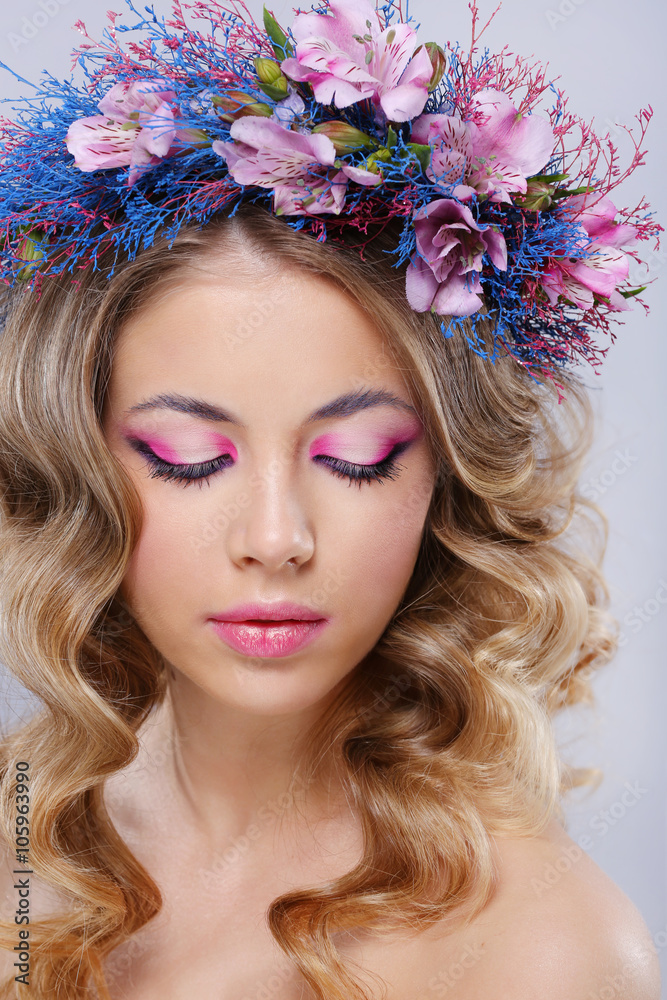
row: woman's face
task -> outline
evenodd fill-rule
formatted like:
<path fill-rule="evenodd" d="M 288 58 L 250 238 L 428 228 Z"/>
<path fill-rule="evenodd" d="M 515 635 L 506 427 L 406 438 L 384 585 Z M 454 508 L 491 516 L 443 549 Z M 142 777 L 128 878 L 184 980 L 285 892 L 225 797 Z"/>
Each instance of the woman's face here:
<path fill-rule="evenodd" d="M 143 501 L 143 527 L 120 590 L 145 633 L 174 669 L 217 701 L 261 715 L 276 715 L 314 707 L 327 696 L 374 647 L 403 596 L 415 564 L 434 482 L 434 471 L 422 428 L 399 370 L 395 368 L 374 324 L 350 298 L 325 280 L 293 270 L 231 280 L 206 275 L 179 285 L 128 320 L 120 333 L 102 422 L 109 447 L 126 469 Z M 308 609 L 320 625 L 218 624 L 232 610 L 248 621 L 242 605 L 292 602 Z M 300 615 L 276 611 L 282 620 Z"/>

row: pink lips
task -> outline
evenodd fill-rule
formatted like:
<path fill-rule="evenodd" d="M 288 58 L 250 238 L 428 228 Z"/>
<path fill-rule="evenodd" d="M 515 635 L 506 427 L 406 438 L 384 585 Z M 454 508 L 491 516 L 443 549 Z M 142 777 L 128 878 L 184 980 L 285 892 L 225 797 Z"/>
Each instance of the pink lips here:
<path fill-rule="evenodd" d="M 285 657 L 309 644 L 329 622 L 319 613 L 304 606 L 283 602 L 271 605 L 251 604 L 235 607 L 211 617 L 212 626 L 225 643 L 237 651 L 251 656 L 264 657 Z"/>

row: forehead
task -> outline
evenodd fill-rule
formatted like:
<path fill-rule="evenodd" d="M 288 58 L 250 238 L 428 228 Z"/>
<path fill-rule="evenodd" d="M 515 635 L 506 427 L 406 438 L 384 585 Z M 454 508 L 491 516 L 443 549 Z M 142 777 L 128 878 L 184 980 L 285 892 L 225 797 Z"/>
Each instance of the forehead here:
<path fill-rule="evenodd" d="M 198 276 L 167 287 L 124 323 L 116 343 L 108 395 L 116 413 L 150 396 L 168 392 L 222 401 L 244 419 L 253 407 L 274 408 L 279 403 L 282 411 L 296 418 L 336 395 L 366 386 L 381 386 L 409 398 L 401 367 L 377 323 L 348 294 L 327 279 L 300 271 L 283 269 L 277 273 L 253 276 Z"/>

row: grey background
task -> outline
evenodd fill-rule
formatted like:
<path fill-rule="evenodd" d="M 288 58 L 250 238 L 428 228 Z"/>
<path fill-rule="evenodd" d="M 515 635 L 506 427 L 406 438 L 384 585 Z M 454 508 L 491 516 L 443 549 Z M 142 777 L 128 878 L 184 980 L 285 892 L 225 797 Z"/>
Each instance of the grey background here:
<path fill-rule="evenodd" d="M 646 294 L 652 311 L 647 319 L 639 306 L 628 313 L 600 377 L 587 372 L 599 416 L 598 434 L 583 481 L 610 518 L 610 537 L 605 565 L 615 612 L 621 621 L 624 642 L 615 661 L 596 677 L 597 707 L 569 714 L 558 725 L 564 755 L 569 762 L 602 767 L 605 779 L 594 793 L 574 795 L 567 803 L 568 833 L 585 846 L 593 858 L 638 906 L 652 934 L 667 978 L 666 831 L 665 796 L 666 778 L 664 646 L 667 621 L 667 557 L 664 522 L 665 339 L 663 335 L 667 241 L 664 250 L 651 261 L 652 276 L 659 278 Z M 666 6 L 653 0 L 507 0 L 484 38 L 493 51 L 508 43 L 510 50 L 548 62 L 570 97 L 570 108 L 595 122 L 599 132 L 611 131 L 627 164 L 631 148 L 614 124 L 631 124 L 639 108 L 651 103 L 655 112 L 648 139 L 648 164 L 635 173 L 615 198 L 616 206 L 636 204 L 645 193 L 662 221 L 667 217 L 662 179 L 665 160 L 665 104 L 664 41 L 667 36 Z M 34 81 L 44 66 L 59 77 L 69 73 L 70 49 L 82 39 L 71 26 L 82 18 L 93 37 L 100 37 L 109 0 L 23 0 L 0 8 L 0 59 Z M 410 11 L 421 24 L 420 41 L 468 40 L 471 32 L 466 0 L 437 3 L 415 0 Z M 29 703 L 16 685 L 0 673 L 6 696 L 3 722 L 28 714 Z M 1 70 L 0 95 L 14 97 L 22 87 Z M 282 24 L 291 24 L 291 4 L 276 0 L 272 9 Z M 157 0 L 156 12 L 169 13 L 168 0 Z M 261 2 L 248 0 L 251 11 L 261 17 Z M 494 7 L 482 0 L 483 21 Z M 116 0 L 114 10 L 124 10 L 123 0 Z"/>

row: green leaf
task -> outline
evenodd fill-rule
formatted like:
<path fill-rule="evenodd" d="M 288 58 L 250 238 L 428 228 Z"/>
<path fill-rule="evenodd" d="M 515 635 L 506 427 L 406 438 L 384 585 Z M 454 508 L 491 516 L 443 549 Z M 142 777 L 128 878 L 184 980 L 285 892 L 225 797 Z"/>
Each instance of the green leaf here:
<path fill-rule="evenodd" d="M 536 175 L 530 178 L 530 180 L 544 181 L 549 183 L 554 182 L 560 182 L 568 179 L 569 175 L 564 173 L 560 174 L 546 174 L 542 174 Z"/>
<path fill-rule="evenodd" d="M 557 189 L 552 196 L 554 199 L 558 199 L 591 192 L 596 189 L 592 186 L 585 186 L 573 189 Z"/>
<path fill-rule="evenodd" d="M 416 143 L 409 143 L 408 148 L 415 156 L 421 165 L 424 171 L 430 166 L 432 152 L 430 146 Z"/>
<path fill-rule="evenodd" d="M 288 95 L 288 90 L 286 86 L 284 87 L 266 83 L 260 83 L 259 87 L 267 96 L 276 101 L 282 100 Z"/>
<path fill-rule="evenodd" d="M 396 132 L 390 124 L 388 128 L 387 141 L 386 145 L 388 149 L 392 149 L 396 147 L 398 137 Z"/>
<path fill-rule="evenodd" d="M 263 13 L 264 27 L 271 41 L 276 57 L 281 60 L 292 54 L 292 46 L 288 42 L 286 34 L 272 15 L 264 5 Z"/>
<path fill-rule="evenodd" d="M 392 158 L 392 155 L 388 148 L 383 147 L 378 150 L 367 157 L 364 167 L 371 172 L 381 175 L 381 169 L 378 165 L 383 162 L 390 162 Z"/>
<path fill-rule="evenodd" d="M 622 296 L 627 299 L 634 297 L 640 294 L 645 291 L 648 286 L 641 286 L 641 287 L 628 291 L 619 290 Z"/>

